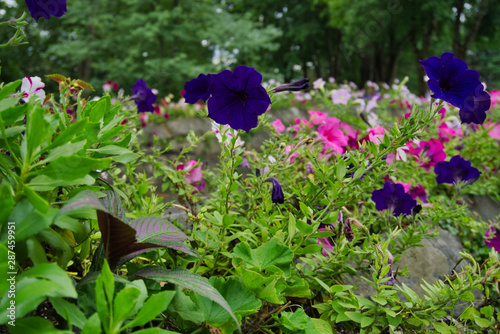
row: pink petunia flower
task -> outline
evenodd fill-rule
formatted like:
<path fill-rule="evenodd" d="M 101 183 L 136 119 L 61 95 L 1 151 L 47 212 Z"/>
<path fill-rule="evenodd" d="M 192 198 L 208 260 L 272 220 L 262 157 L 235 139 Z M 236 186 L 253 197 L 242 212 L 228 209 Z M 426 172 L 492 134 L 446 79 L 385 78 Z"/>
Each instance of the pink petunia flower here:
<path fill-rule="evenodd" d="M 408 193 L 410 190 L 411 185 L 410 183 L 396 182 L 396 184 L 399 184 L 403 186 L 405 193 Z"/>
<path fill-rule="evenodd" d="M 275 129 L 277 133 L 281 133 L 285 131 L 285 127 L 280 119 L 277 119 L 271 123 L 272 125 Z"/>
<path fill-rule="evenodd" d="M 318 245 L 322 245 L 323 247 L 323 248 L 322 252 L 324 256 L 328 256 L 328 252 L 329 253 L 333 252 L 334 248 L 329 241 L 329 237 L 320 237 L 322 238 L 318 238 L 317 243 Z M 328 231 L 324 228 L 320 228 L 317 230 L 321 232 L 324 231 Z"/>
<path fill-rule="evenodd" d="M 388 133 L 388 131 L 384 128 L 381 126 L 370 128 L 367 137 L 368 140 L 378 145 L 380 144 L 384 137 L 386 132 Z"/>
<path fill-rule="evenodd" d="M 500 91 L 496 90 L 492 90 L 490 93 L 491 99 L 491 108 L 495 107 L 495 106 L 500 100 Z"/>
<path fill-rule="evenodd" d="M 22 79 L 21 92 L 23 92 L 22 99 L 27 103 L 32 96 L 39 96 L 34 100 L 36 101 L 45 99 L 45 93 L 43 89 L 45 85 L 41 80 L 41 78 L 37 76 L 33 77 L 27 77 L 27 76 Z"/>
<path fill-rule="evenodd" d="M 492 222 L 489 227 L 487 231 L 486 229 L 485 236 L 485 242 L 486 246 L 490 248 L 494 248 L 497 252 L 500 252 L 500 230 L 498 225 L 496 222 Z"/>
<path fill-rule="evenodd" d="M 186 172 L 185 177 L 185 182 L 195 187 L 199 191 L 203 190 L 206 185 L 202 177 L 202 164 L 204 163 L 199 163 L 195 160 L 190 160 L 185 164 L 181 164 L 177 165 L 176 170 L 182 170 Z"/>
<path fill-rule="evenodd" d="M 333 117 L 329 117 L 323 125 L 318 128 L 318 132 L 321 138 L 325 143 L 325 148 L 331 148 L 335 152 L 344 153 L 344 148 L 342 148 L 348 144 L 348 137 L 340 129 L 340 120 Z"/>
<path fill-rule="evenodd" d="M 287 161 L 291 162 L 289 163 L 294 163 L 296 158 L 297 158 L 301 155 L 296 151 L 295 151 L 288 157 Z M 295 145 L 287 145 L 285 148 L 284 153 L 287 155 L 291 152 L 293 147 L 295 147 Z"/>
<path fill-rule="evenodd" d="M 397 160 L 401 160 L 406 162 L 406 151 L 408 151 L 410 149 L 406 146 L 402 147 L 400 147 L 396 149 L 396 153 L 389 153 L 386 158 L 386 162 L 390 165 L 395 164 L 393 163 Z"/>
<path fill-rule="evenodd" d="M 414 147 L 410 144 L 408 145 L 410 153 L 416 156 L 416 161 L 419 162 L 421 167 L 428 171 L 439 162 L 446 160 L 446 154 L 444 151 L 444 146 L 440 140 L 434 138 L 427 141 L 420 141 L 418 147 Z"/>
<path fill-rule="evenodd" d="M 420 184 L 410 188 L 409 194 L 413 197 L 412 198 L 416 200 L 417 198 L 421 200 L 422 203 L 427 203 L 428 199 L 428 196 L 426 192 L 424 187 Z"/>
<path fill-rule="evenodd" d="M 323 89 L 326 83 L 322 78 L 319 78 L 313 82 L 313 87 L 315 90 L 319 90 Z"/>
<path fill-rule="evenodd" d="M 308 112 L 310 116 L 309 120 L 309 124 L 318 125 L 325 123 L 326 119 L 328 115 L 329 114 L 318 111 L 313 111 L 309 110 Z"/>
<path fill-rule="evenodd" d="M 449 142 L 450 138 L 450 137 L 457 136 L 462 136 L 462 130 L 463 129 L 459 128 L 455 130 L 447 125 L 444 121 L 438 128 L 438 135 L 440 140 L 444 142 Z"/>

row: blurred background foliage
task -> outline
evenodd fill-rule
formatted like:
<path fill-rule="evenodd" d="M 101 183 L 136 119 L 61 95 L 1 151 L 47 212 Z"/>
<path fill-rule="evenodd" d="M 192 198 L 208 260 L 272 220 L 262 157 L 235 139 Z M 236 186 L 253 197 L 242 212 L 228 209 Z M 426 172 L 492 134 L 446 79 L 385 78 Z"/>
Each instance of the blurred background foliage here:
<path fill-rule="evenodd" d="M 241 65 L 254 66 L 268 79 L 273 78 L 285 83 L 306 76 L 312 79 L 333 77 L 338 81 L 353 81 L 359 85 L 369 80 L 377 82 L 392 82 L 395 78 L 410 77 L 409 86 L 415 93 L 425 94 L 426 85 L 422 79 L 425 73 L 416 60 L 450 51 L 468 62 L 469 66 L 479 71 L 490 88 L 500 88 L 500 1 L 488 0 L 293 0 L 284 1 L 271 0 L 68 0 L 68 13 L 61 18 L 41 19 L 38 24 L 30 17 L 25 28 L 29 44 L 0 49 L 1 81 L 8 82 L 23 77 L 56 73 L 90 82 L 99 92 L 103 83 L 108 80 L 117 81 L 127 92 L 139 77 L 146 80 L 149 86 L 158 89 L 161 96 L 171 93 L 179 96 L 185 82 L 201 73 L 211 73 Z M 27 9 L 23 0 L 0 0 L 0 22 L 18 17 Z M 13 32 L 4 27 L 0 32 L 0 41 L 7 41 Z"/>

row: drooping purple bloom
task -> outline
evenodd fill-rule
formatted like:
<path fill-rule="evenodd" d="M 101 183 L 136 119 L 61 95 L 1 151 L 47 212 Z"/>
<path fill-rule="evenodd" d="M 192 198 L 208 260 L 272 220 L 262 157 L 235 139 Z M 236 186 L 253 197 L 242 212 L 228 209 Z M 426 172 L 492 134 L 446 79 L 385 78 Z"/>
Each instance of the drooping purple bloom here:
<path fill-rule="evenodd" d="M 142 79 L 138 79 L 137 83 L 131 88 L 134 95 L 130 97 L 131 100 L 132 98 L 137 106 L 139 112 L 153 112 L 154 108 L 153 104 L 156 103 L 157 99 L 156 95 L 152 91 L 152 89 L 147 87 L 147 83 Z"/>
<path fill-rule="evenodd" d="M 458 185 L 462 182 L 466 182 L 467 184 L 471 184 L 475 182 L 479 177 L 482 173 L 476 168 L 471 166 L 471 162 L 464 159 L 459 155 L 455 155 L 457 156 L 452 157 L 449 162 L 444 161 L 438 162 L 434 168 L 434 171 L 437 176 L 436 181 L 438 184 L 447 183 Z"/>
<path fill-rule="evenodd" d="M 409 194 L 413 197 L 412 198 L 416 200 L 417 198 L 421 200 L 423 204 L 424 203 L 427 203 L 428 199 L 428 196 L 424 187 L 420 184 L 410 188 Z"/>
<path fill-rule="evenodd" d="M 442 54 L 440 58 L 433 56 L 425 60 L 421 60 L 420 63 L 424 68 L 429 79 L 427 83 L 429 88 L 433 93 L 432 97 L 449 103 L 460 109 L 460 116 L 463 123 L 468 123 L 473 122 L 477 124 L 484 122 L 483 114 L 490 108 L 491 100 L 489 94 L 485 92 L 477 71 L 469 69 L 467 65 L 463 60 L 454 57 L 453 53 L 448 52 Z"/>
<path fill-rule="evenodd" d="M 47 20 L 49 20 L 50 16 L 59 17 L 63 16 L 67 11 L 66 4 L 66 0 L 24 0 L 29 10 L 32 17 L 38 22 L 41 17 L 43 17 Z"/>
<path fill-rule="evenodd" d="M 383 189 L 372 191 L 372 200 L 375 202 L 377 211 L 381 211 L 387 209 L 392 211 L 393 216 L 397 217 L 402 214 L 411 215 L 411 210 L 418 204 L 409 194 L 405 193 L 404 188 L 401 184 L 395 184 L 387 182 L 384 185 Z"/>
<path fill-rule="evenodd" d="M 351 222 L 350 218 L 347 218 L 345 222 L 344 221 L 343 232 L 349 242 L 353 240 L 354 236 L 354 234 L 351 227 Z"/>
<path fill-rule="evenodd" d="M 395 280 L 393 272 L 392 267 L 394 260 L 394 258 L 392 254 L 388 251 L 388 259 L 387 264 L 391 265 L 390 266 L 389 272 L 383 277 L 385 278 L 390 277 L 390 278 L 387 282 L 383 283 L 384 285 L 393 286 L 395 282 Z"/>
<path fill-rule="evenodd" d="M 184 87 L 185 91 L 184 96 L 186 103 L 194 104 L 200 100 L 205 102 L 210 98 L 210 93 L 211 75 L 200 74 L 197 78 L 190 81 L 186 82 Z"/>
<path fill-rule="evenodd" d="M 331 253 L 333 250 L 334 249 L 331 243 L 330 242 L 329 237 L 321 237 L 317 239 L 317 244 L 323 246 L 323 248 L 322 252 L 324 256 L 328 256 L 328 253 Z M 321 232 L 325 231 L 329 231 L 329 229 L 325 228 L 320 228 L 317 230 Z"/>
<path fill-rule="evenodd" d="M 490 95 L 484 91 L 478 96 L 470 99 L 466 101 L 467 107 L 459 110 L 459 115 L 462 123 L 466 123 L 470 124 L 471 122 L 477 124 L 483 124 L 486 118 L 486 111 L 490 109 L 491 104 L 491 100 Z"/>
<path fill-rule="evenodd" d="M 276 92 L 291 91 L 300 91 L 305 90 L 309 88 L 309 83 L 310 79 L 306 78 L 299 80 L 291 83 L 279 86 L 273 89 L 272 92 Z"/>
<path fill-rule="evenodd" d="M 272 184 L 272 202 L 278 204 L 283 204 L 284 202 L 284 194 L 281 185 L 277 179 L 272 177 L 270 177 L 265 180 L 265 182 L 271 182 Z"/>
<path fill-rule="evenodd" d="M 494 248 L 497 252 L 500 252 L 500 229 L 497 223 L 493 222 L 485 233 L 485 242 L 486 246 L 490 248 Z"/>
<path fill-rule="evenodd" d="M 208 101 L 208 105 L 209 117 L 219 124 L 229 124 L 230 127 L 236 130 L 241 129 L 247 132 L 258 125 L 258 116 L 264 113 L 268 108 L 271 103 L 270 97 L 262 86 L 262 75 L 253 68 L 244 66 L 237 66 L 233 72 L 225 70 L 216 75 L 212 75 L 212 80 L 210 90 L 211 96 Z"/>

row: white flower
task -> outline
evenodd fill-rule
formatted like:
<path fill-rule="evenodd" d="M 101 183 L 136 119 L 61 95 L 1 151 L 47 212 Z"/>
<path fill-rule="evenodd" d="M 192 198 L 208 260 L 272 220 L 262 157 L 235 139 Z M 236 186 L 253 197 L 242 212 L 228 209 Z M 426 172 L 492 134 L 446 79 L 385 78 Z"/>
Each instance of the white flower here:
<path fill-rule="evenodd" d="M 30 101 L 31 96 L 35 95 L 39 97 L 34 100 L 45 100 L 45 93 L 43 89 L 45 85 L 38 76 L 33 77 L 25 77 L 22 79 L 21 92 L 23 92 L 22 98 L 26 102 Z"/>
<path fill-rule="evenodd" d="M 317 90 L 323 89 L 326 83 L 322 78 L 319 78 L 313 82 L 313 88 Z"/>

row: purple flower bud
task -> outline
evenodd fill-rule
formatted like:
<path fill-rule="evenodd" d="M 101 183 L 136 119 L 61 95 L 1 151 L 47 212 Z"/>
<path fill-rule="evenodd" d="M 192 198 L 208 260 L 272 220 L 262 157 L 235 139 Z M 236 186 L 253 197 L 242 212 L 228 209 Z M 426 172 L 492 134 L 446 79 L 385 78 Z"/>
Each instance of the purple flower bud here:
<path fill-rule="evenodd" d="M 313 166 L 311 162 L 307 162 L 305 165 L 306 173 L 309 174 L 314 174 L 314 170 Z"/>
<path fill-rule="evenodd" d="M 147 83 L 143 80 L 139 79 L 135 85 L 131 89 L 134 95 L 129 98 L 134 101 L 137 106 L 139 112 L 153 112 L 154 108 L 153 104 L 156 103 L 157 99 L 156 95 L 152 91 L 152 89 L 147 87 Z"/>
<path fill-rule="evenodd" d="M 306 78 L 287 84 L 274 88 L 271 92 L 296 91 L 300 91 L 305 90 L 309 88 L 309 84 L 308 84 L 310 80 L 307 78 Z"/>
<path fill-rule="evenodd" d="M 345 222 L 343 231 L 346 238 L 349 242 L 353 240 L 354 236 L 353 232 L 351 228 L 351 225 L 349 217 Z M 339 215 L 340 217 L 340 212 Z"/>
<path fill-rule="evenodd" d="M 272 201 L 273 203 L 282 204 L 284 203 L 284 194 L 281 186 L 279 182 L 276 178 L 270 177 L 265 180 L 265 182 L 272 182 L 273 187 L 272 190 Z"/>

